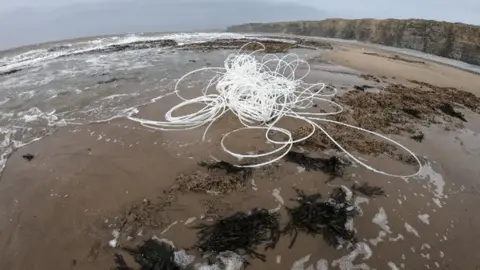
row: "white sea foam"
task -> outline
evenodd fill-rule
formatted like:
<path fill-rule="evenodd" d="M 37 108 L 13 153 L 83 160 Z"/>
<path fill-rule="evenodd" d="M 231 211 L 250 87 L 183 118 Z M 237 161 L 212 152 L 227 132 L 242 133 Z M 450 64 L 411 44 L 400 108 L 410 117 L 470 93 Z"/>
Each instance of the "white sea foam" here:
<path fill-rule="evenodd" d="M 411 225 L 406 222 L 405 222 L 404 226 L 405 226 L 406 231 L 415 235 L 415 236 L 420 238 L 419 234 L 418 233 Z"/>
<path fill-rule="evenodd" d="M 372 221 L 374 223 L 378 225 L 383 230 L 388 233 L 391 233 L 390 227 L 388 226 L 388 222 L 387 215 L 383 207 L 381 207 L 380 206 L 379 211 L 374 217 Z"/>
<path fill-rule="evenodd" d="M 195 269 L 200 270 L 238 270 L 242 269 L 244 262 L 244 261 L 241 256 L 235 253 L 228 251 L 227 252 L 223 252 L 218 255 L 217 254 L 216 260 L 217 261 L 212 264 L 207 263 L 201 264 L 197 264 L 195 265 Z"/>
<path fill-rule="evenodd" d="M 332 264 L 333 268 L 338 266 L 340 270 L 368 270 L 372 269 L 367 265 L 368 264 L 362 263 L 358 265 L 354 265 L 354 262 L 358 256 L 363 256 L 363 261 L 370 259 L 373 253 L 369 246 L 365 243 L 362 242 L 357 244 L 356 248 L 349 254 L 339 259 L 333 261 Z"/>
<path fill-rule="evenodd" d="M 419 216 L 418 214 L 418 218 L 424 223 L 428 225 L 429 225 L 429 214 L 420 214 Z"/>
<path fill-rule="evenodd" d="M 73 47 L 71 43 L 69 46 L 64 46 L 57 50 L 51 51 L 44 49 L 37 49 L 11 56 L 4 57 L 0 59 L 0 73 L 15 69 L 18 69 L 35 66 L 62 57 L 86 53 L 116 45 L 123 45 L 136 42 L 172 39 L 176 41 L 180 44 L 188 44 L 208 41 L 220 38 L 237 39 L 246 37 L 243 35 L 231 33 L 178 33 L 176 34 L 168 34 L 149 36 L 145 36 L 132 34 L 122 37 L 116 37 L 100 38 L 86 42 L 78 42 Z"/>
<path fill-rule="evenodd" d="M 404 240 L 404 236 L 401 234 L 397 234 L 399 235 L 395 238 L 390 237 L 389 240 L 389 241 L 394 242 L 396 242 L 400 240 Z"/>
<path fill-rule="evenodd" d="M 116 229 L 112 231 L 112 233 L 113 239 L 109 241 L 109 246 L 113 247 L 114 249 L 117 245 L 119 236 L 120 236 L 120 232 Z"/>
<path fill-rule="evenodd" d="M 280 211 L 281 208 L 284 203 L 284 199 L 281 197 L 280 193 L 280 189 L 275 188 L 272 192 L 272 195 L 279 204 L 277 208 L 269 210 L 271 211 L 269 212 L 276 212 Z"/>
<path fill-rule="evenodd" d="M 434 191 L 434 195 L 438 198 L 442 198 L 444 196 L 444 192 L 445 182 L 441 174 L 434 171 L 432 167 L 430 162 L 427 162 L 427 163 L 423 165 L 417 177 L 420 179 L 427 180 L 435 187 Z"/>
<path fill-rule="evenodd" d="M 315 270 L 328 270 L 329 266 L 328 261 L 324 259 L 321 259 L 317 261 L 317 269 Z"/>
<path fill-rule="evenodd" d="M 291 268 L 291 270 L 305 270 L 305 264 L 310 260 L 311 254 L 309 254 L 305 256 L 294 262 Z"/>
<path fill-rule="evenodd" d="M 389 263 L 388 261 L 388 266 L 389 266 L 391 270 L 399 270 L 399 268 L 394 264 L 396 263 L 394 263 L 390 261 Z"/>
<path fill-rule="evenodd" d="M 369 204 L 369 199 L 365 197 L 357 196 L 356 196 L 354 200 L 354 204 L 357 209 L 358 209 L 360 213 L 358 214 L 361 216 L 363 216 L 363 210 L 360 205 L 364 203 Z"/>
<path fill-rule="evenodd" d="M 370 239 L 369 241 L 372 245 L 376 246 L 381 242 L 383 241 L 383 237 L 384 239 L 387 235 L 388 234 L 384 231 L 380 231 L 378 236 L 376 237 L 378 238 Z"/>

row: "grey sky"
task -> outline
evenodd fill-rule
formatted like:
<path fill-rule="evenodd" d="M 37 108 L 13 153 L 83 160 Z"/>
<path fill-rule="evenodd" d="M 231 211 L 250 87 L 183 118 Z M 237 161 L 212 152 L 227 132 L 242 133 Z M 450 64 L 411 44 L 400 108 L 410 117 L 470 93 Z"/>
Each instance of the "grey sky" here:
<path fill-rule="evenodd" d="M 0 0 L 0 49 L 40 42 L 76 37 L 141 31 L 145 32 L 180 31 L 210 29 L 221 29 L 229 25 L 250 22 L 260 22 L 294 20 L 318 20 L 330 17 L 353 18 L 420 18 L 480 24 L 480 0 L 322 0 L 130 0 Z"/>
<path fill-rule="evenodd" d="M 321 10 L 339 17 L 346 17 L 361 18 L 365 17 L 382 18 L 387 18 L 391 17 L 400 18 L 427 18 L 439 20 L 456 21 L 475 24 L 480 24 L 480 0 L 338 0 L 334 1 L 316 0 L 269 0 L 268 2 L 276 3 L 281 2 L 291 2 L 315 7 Z M 0 0 L 0 11 L 6 11 L 21 7 L 44 7 L 67 6 L 76 3 L 81 3 L 94 5 L 100 2 L 110 2 L 112 3 L 129 0 L 17 0 L 13 1 L 9 0 Z M 217 0 L 223 2 L 234 2 L 231 0 Z M 254 0 L 259 2 L 263 0 Z"/>

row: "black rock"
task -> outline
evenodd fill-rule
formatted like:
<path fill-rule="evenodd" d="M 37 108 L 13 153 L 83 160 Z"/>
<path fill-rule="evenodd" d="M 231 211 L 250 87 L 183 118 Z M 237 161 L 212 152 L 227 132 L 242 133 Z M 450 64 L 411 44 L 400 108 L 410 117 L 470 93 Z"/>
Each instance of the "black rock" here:
<path fill-rule="evenodd" d="M 28 161 L 29 161 L 33 160 L 35 156 L 32 154 L 28 153 L 24 155 L 21 156 Z"/>

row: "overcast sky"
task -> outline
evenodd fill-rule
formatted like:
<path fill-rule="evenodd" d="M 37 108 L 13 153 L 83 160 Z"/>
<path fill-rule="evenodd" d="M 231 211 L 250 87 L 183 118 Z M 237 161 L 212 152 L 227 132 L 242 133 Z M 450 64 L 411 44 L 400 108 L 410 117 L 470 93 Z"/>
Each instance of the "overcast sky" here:
<path fill-rule="evenodd" d="M 229 25 L 238 23 L 295 20 L 318 20 L 330 17 L 351 18 L 420 18 L 480 24 L 480 0 L 315 0 L 13 0 L 0 0 L 0 49 L 40 42 L 85 36 L 142 31 L 180 31 L 210 29 L 221 29 Z"/>

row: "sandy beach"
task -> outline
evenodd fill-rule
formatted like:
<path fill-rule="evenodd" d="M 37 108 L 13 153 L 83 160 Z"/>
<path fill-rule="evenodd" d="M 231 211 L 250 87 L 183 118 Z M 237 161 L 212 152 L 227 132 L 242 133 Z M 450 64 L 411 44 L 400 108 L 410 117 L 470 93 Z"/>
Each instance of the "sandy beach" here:
<path fill-rule="evenodd" d="M 79 269 L 83 270 L 114 269 L 114 253 L 122 253 L 130 264 L 135 265 L 120 247 L 134 246 L 154 236 L 167 239 L 200 261 L 201 253 L 193 247 L 198 240 L 195 225 L 212 222 L 240 211 L 248 211 L 256 208 L 279 209 L 281 228 L 289 222 L 285 206 L 294 207 L 297 196 L 294 186 L 308 194 L 319 193 L 326 197 L 337 187 L 366 183 L 383 188 L 386 195 L 370 198 L 357 193 L 356 200 L 363 213 L 353 219 L 357 242 L 363 250 L 331 247 L 319 236 L 314 237 L 300 232 L 294 246 L 289 248 L 291 237 L 283 234 L 274 250 L 257 250 L 266 256 L 266 262 L 250 258 L 248 269 L 378 269 L 480 269 L 480 249 L 476 244 L 480 239 L 480 218 L 476 214 L 480 199 L 480 114 L 480 76 L 426 60 L 355 45 L 333 44 L 334 50 L 291 49 L 310 63 L 312 70 L 307 82 L 321 81 L 339 89 L 339 96 L 334 99 L 349 108 L 339 119 L 385 134 L 412 150 L 422 160 L 423 168 L 418 176 L 403 179 L 377 174 L 355 164 L 347 165 L 342 176 L 333 178 L 323 171 L 310 171 L 285 159 L 268 166 L 252 170 L 252 175 L 241 181 L 219 169 L 210 170 L 197 164 L 217 159 L 236 164 L 248 161 L 233 159 L 222 151 L 219 141 L 224 134 L 241 126 L 232 114 L 222 117 L 211 127 L 205 141 L 201 140 L 204 129 L 171 132 L 155 131 L 124 118 L 115 119 L 105 123 L 70 125 L 60 128 L 52 134 L 19 149 L 10 156 L 0 179 L 0 269 L 23 270 Z M 344 131 L 333 125 L 328 127 L 341 143 L 371 166 L 394 174 L 412 174 L 418 169 L 405 151 L 389 148 L 385 142 L 375 143 L 376 138 L 368 136 L 345 135 Z M 247 153 L 272 150 L 273 145 L 267 143 L 263 132 L 238 132 L 225 141 L 231 150 Z M 294 150 L 315 157 L 343 156 L 319 136 L 295 146 Z M 180 101 L 172 97 L 139 107 L 138 117 L 161 120 L 168 109 Z M 442 104 L 452 102 L 455 112 L 461 112 L 466 121 L 430 108 L 428 104 Z M 196 62 L 168 73 L 173 77 L 197 68 L 203 64 L 200 53 Z M 281 120 L 280 126 L 301 133 L 305 124 L 291 119 Z M 222 64 L 226 52 L 220 51 L 208 54 L 208 62 L 215 67 Z M 188 82 L 190 93 L 194 96 L 205 83 L 195 78 Z M 399 100 L 410 106 L 403 115 L 396 112 Z M 382 99 L 385 92 L 391 93 L 392 101 Z M 423 136 L 419 141 L 411 138 L 420 132 Z M 401 120 L 387 122 L 393 114 Z M 28 153 L 34 156 L 29 162 L 25 157 Z M 303 258 L 304 264 L 297 263 Z"/>

